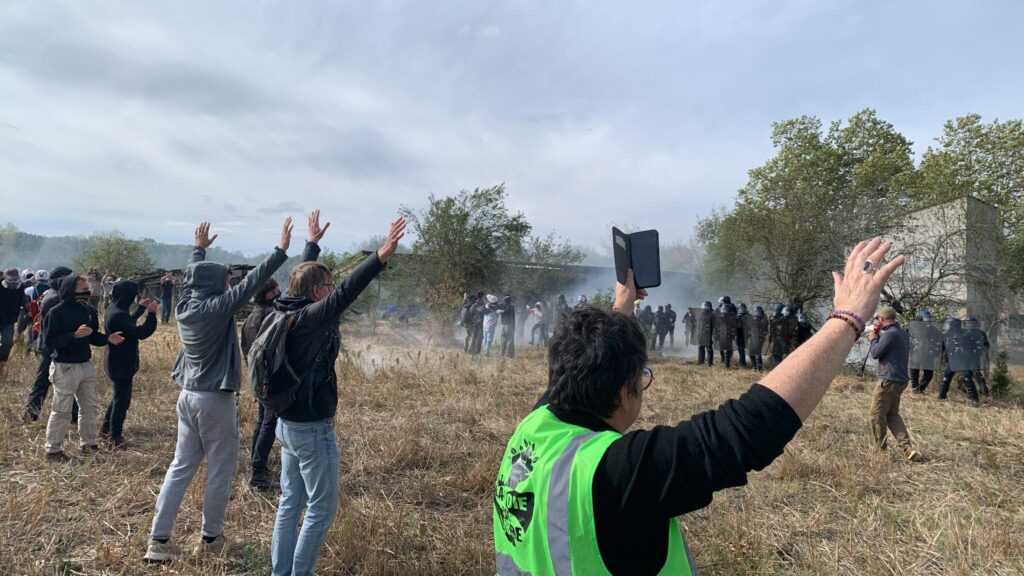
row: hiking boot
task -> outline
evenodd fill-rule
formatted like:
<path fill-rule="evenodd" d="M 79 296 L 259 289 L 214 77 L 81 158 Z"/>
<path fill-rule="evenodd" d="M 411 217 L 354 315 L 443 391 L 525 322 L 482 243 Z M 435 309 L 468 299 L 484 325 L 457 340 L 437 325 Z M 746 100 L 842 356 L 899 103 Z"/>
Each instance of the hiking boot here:
<path fill-rule="evenodd" d="M 268 470 L 265 469 L 261 470 L 253 470 L 249 483 L 250 486 L 261 491 L 269 491 L 273 489 L 273 484 L 271 476 Z"/>
<path fill-rule="evenodd" d="M 115 450 L 124 450 L 129 448 L 129 444 L 127 440 L 122 436 L 120 437 L 112 437 L 110 440 L 111 447 Z"/>
<path fill-rule="evenodd" d="M 85 445 L 81 447 L 82 454 L 86 456 L 99 453 L 101 450 L 99 446 L 95 444 L 91 444 L 89 445 Z"/>
<path fill-rule="evenodd" d="M 972 399 L 970 402 L 970 406 L 977 408 L 981 406 L 981 405 L 980 401 L 976 399 Z"/>
<path fill-rule="evenodd" d="M 919 388 L 913 388 L 912 391 L 913 394 L 918 395 L 923 395 L 925 391 Z"/>
<path fill-rule="evenodd" d="M 166 562 L 179 559 L 181 555 L 179 547 L 169 542 L 163 543 L 156 540 L 151 540 L 148 546 L 144 559 L 151 562 Z"/>
<path fill-rule="evenodd" d="M 902 456 L 903 460 L 910 462 L 915 462 L 919 461 L 923 457 L 920 453 L 912 448 L 907 447 L 903 452 Z"/>
<path fill-rule="evenodd" d="M 227 543 L 225 538 L 221 535 L 216 537 L 212 542 L 208 542 L 204 539 L 201 538 L 195 549 L 195 556 L 198 558 L 206 558 L 220 556 L 227 550 Z"/>
<path fill-rule="evenodd" d="M 72 459 L 62 451 L 59 452 L 46 453 L 46 459 L 48 462 L 61 463 L 69 462 Z"/>

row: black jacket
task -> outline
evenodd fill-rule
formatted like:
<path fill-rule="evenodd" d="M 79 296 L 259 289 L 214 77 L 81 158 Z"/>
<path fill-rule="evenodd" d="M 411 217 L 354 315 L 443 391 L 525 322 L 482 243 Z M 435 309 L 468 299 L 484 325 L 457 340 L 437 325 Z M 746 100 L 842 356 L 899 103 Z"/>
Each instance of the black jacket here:
<path fill-rule="evenodd" d="M 142 325 L 137 325 L 137 319 L 147 312 L 140 305 L 134 313 L 130 313 L 130 308 L 138 295 L 139 287 L 133 280 L 121 280 L 112 287 L 112 300 L 105 313 L 105 329 L 107 334 L 121 332 L 124 338 L 123 344 L 115 346 L 108 346 L 106 367 L 108 376 L 112 379 L 130 379 L 139 371 L 139 341 L 146 339 L 154 333 L 157 327 L 157 314 L 148 313 Z"/>
<path fill-rule="evenodd" d="M 385 268 L 374 252 L 368 257 L 343 280 L 327 298 L 316 302 L 304 296 L 291 296 L 280 298 L 274 303 L 277 310 L 296 312 L 296 317 L 287 337 L 286 352 L 289 362 L 296 373 L 303 377 L 311 377 L 314 383 L 290 406 L 279 414 L 280 419 L 297 422 L 309 422 L 332 418 L 336 413 L 338 397 L 335 362 L 340 351 L 340 335 L 338 326 L 342 313 L 357 299 L 360 294 Z"/>
<path fill-rule="evenodd" d="M 87 303 L 76 300 L 75 289 L 78 277 L 68 277 L 61 282 L 59 295 L 60 303 L 44 314 L 43 325 L 43 332 L 46 342 L 46 347 L 54 361 L 60 363 L 85 363 L 91 360 L 91 346 L 107 346 L 108 336 L 100 332 L 97 311 Z M 88 338 L 75 338 L 74 334 L 81 325 L 88 325 L 94 331 Z"/>
<path fill-rule="evenodd" d="M 17 323 L 22 311 L 28 309 L 28 298 L 24 292 L 24 287 L 20 285 L 16 287 L 7 287 L 4 283 L 0 283 L 0 326 L 15 324 Z"/>
<path fill-rule="evenodd" d="M 800 419 L 786 401 L 768 388 L 756 384 L 738 399 L 725 401 L 718 409 L 698 414 L 674 426 L 657 426 L 650 430 L 633 431 L 612 442 L 599 463 L 593 482 L 594 521 L 601 557 L 611 573 L 635 575 L 657 574 L 667 558 L 668 520 L 705 507 L 711 503 L 714 491 L 747 484 L 747 472 L 763 469 L 779 456 L 801 426 Z M 585 410 L 548 406 L 549 410 L 562 421 L 597 431 L 614 430 L 604 420 Z M 545 394 L 536 407 L 547 403 Z"/>

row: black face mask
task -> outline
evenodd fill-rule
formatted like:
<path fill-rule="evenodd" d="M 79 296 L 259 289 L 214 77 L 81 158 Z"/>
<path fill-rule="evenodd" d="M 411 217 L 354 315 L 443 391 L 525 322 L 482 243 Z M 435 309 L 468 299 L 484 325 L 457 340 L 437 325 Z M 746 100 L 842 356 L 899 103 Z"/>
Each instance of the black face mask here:
<path fill-rule="evenodd" d="M 87 290 L 75 293 L 75 301 L 84 304 L 88 302 L 88 300 L 91 295 L 91 291 Z"/>

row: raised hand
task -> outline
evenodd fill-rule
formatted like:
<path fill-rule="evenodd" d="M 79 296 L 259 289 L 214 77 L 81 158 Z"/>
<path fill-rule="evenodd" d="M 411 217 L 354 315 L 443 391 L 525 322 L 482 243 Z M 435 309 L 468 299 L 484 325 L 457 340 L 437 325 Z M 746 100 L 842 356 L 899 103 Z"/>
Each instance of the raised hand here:
<path fill-rule="evenodd" d="M 74 337 L 77 339 L 86 338 L 90 336 L 93 332 L 92 328 L 87 325 L 83 324 L 74 332 Z"/>
<path fill-rule="evenodd" d="M 319 222 L 320 214 L 320 210 L 318 209 L 312 212 L 308 219 L 308 241 L 314 244 L 318 244 L 330 226 L 329 222 L 321 228 Z"/>
<path fill-rule="evenodd" d="M 286 252 L 290 246 L 291 238 L 293 229 L 292 218 L 288 216 L 284 221 L 282 228 L 280 240 L 278 247 L 281 251 Z"/>
<path fill-rule="evenodd" d="M 868 241 L 862 241 L 853 249 L 847 260 L 846 267 L 843 274 L 833 272 L 835 293 L 834 304 L 836 310 L 846 310 L 855 312 L 865 319 L 872 318 L 878 305 L 882 289 L 896 269 L 907 260 L 902 255 L 883 265 L 883 260 L 892 247 L 890 242 L 883 243 L 879 237 Z"/>
<path fill-rule="evenodd" d="M 386 263 L 389 258 L 394 254 L 400 241 L 404 236 L 406 225 L 406 220 L 401 217 L 392 223 L 384 244 L 378 249 L 377 254 L 379 259 L 382 263 Z"/>
<path fill-rule="evenodd" d="M 195 229 L 195 246 L 206 249 L 217 239 L 218 235 L 215 234 L 212 238 L 209 236 L 210 226 L 210 222 L 203 222 Z"/>
<path fill-rule="evenodd" d="M 121 331 L 108 335 L 108 343 L 114 345 L 119 345 L 124 342 L 124 338 Z"/>
<path fill-rule="evenodd" d="M 626 284 L 616 283 L 615 292 L 615 298 L 613 306 L 613 310 L 627 313 L 632 313 L 635 301 L 643 298 L 648 295 L 645 289 L 636 289 L 634 270 L 627 269 Z"/>

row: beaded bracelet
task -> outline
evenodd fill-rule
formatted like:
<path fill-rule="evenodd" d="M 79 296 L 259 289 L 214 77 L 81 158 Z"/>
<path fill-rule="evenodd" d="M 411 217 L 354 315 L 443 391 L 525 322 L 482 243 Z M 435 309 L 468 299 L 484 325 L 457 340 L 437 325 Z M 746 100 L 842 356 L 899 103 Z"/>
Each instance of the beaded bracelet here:
<path fill-rule="evenodd" d="M 858 314 L 856 312 L 844 310 L 834 310 L 833 313 L 836 314 L 843 315 L 851 317 L 859 323 L 860 328 L 860 332 L 863 332 L 867 324 L 865 320 Z"/>
<path fill-rule="evenodd" d="M 863 330 L 859 328 L 854 320 L 838 312 L 834 312 L 828 316 L 829 319 L 838 319 L 843 321 L 847 323 L 855 333 L 855 340 L 857 340 L 862 336 Z"/>

